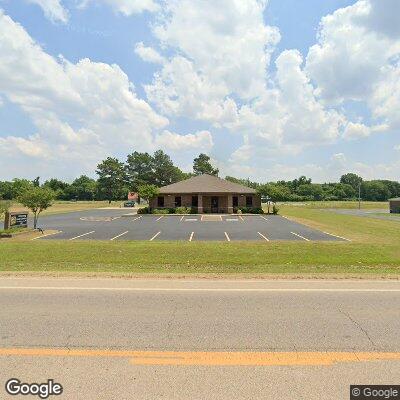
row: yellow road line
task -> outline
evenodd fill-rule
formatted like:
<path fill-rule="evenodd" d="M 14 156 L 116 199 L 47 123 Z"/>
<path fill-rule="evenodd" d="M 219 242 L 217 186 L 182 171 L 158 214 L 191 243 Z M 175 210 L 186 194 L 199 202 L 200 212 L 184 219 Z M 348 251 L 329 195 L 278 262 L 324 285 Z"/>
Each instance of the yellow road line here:
<path fill-rule="evenodd" d="M 92 349 L 41 348 L 40 348 L 0 348 L 0 356 L 58 357 L 81 357 L 128 358 L 132 364 L 139 365 L 192 365 L 215 366 L 309 366 L 329 366 L 336 363 L 382 361 L 400 361 L 400 352 L 215 352 L 143 351 Z"/>

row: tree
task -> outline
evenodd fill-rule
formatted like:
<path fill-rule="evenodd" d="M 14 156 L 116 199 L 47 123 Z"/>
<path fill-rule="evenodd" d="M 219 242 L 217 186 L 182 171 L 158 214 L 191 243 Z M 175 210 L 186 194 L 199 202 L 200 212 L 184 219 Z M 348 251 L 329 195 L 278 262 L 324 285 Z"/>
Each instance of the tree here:
<path fill-rule="evenodd" d="M 361 177 L 354 173 L 348 173 L 343 175 L 342 175 L 340 179 L 340 183 L 347 184 L 348 184 L 353 187 L 353 188 L 358 194 L 359 186 L 363 180 Z"/>
<path fill-rule="evenodd" d="M 153 158 L 153 174 L 154 178 L 151 183 L 159 187 L 171 184 L 179 181 L 183 179 L 183 173 L 179 168 L 174 165 L 170 157 L 160 149 L 154 153 Z"/>
<path fill-rule="evenodd" d="M 212 175 L 218 176 L 219 170 L 215 168 L 214 168 L 210 162 L 210 157 L 203 153 L 202 152 L 199 156 L 194 159 L 193 164 L 193 171 L 195 175 L 207 174 Z"/>
<path fill-rule="evenodd" d="M 141 153 L 136 151 L 129 155 L 128 155 L 125 168 L 129 189 L 133 191 L 137 192 L 140 185 L 154 183 L 154 177 L 153 166 L 154 160 L 152 156 L 148 153 Z"/>
<path fill-rule="evenodd" d="M 3 221 L 5 214 L 9 209 L 11 205 L 11 201 L 7 200 L 1 200 L 0 198 L 0 220 Z"/>
<path fill-rule="evenodd" d="M 144 199 L 148 202 L 150 202 L 151 199 L 159 195 L 159 189 L 155 185 L 149 184 L 144 184 L 140 186 L 139 185 L 138 192 L 139 196 Z"/>
<path fill-rule="evenodd" d="M 122 198 L 125 188 L 125 182 L 126 178 L 124 164 L 115 158 L 108 157 L 107 159 L 102 161 L 97 167 L 96 174 L 99 176 L 98 181 L 98 187 L 101 194 L 103 194 L 110 204 L 112 200 L 117 200 Z"/>
<path fill-rule="evenodd" d="M 97 184 L 95 180 L 85 175 L 83 175 L 74 180 L 70 186 L 69 192 L 75 199 L 80 200 L 92 200 L 94 199 L 97 187 Z"/>
<path fill-rule="evenodd" d="M 32 182 L 26 179 L 20 179 L 16 178 L 12 180 L 12 199 L 16 199 L 18 196 L 26 191 L 30 190 L 34 187 Z"/>
<path fill-rule="evenodd" d="M 387 201 L 390 196 L 390 192 L 387 186 L 383 183 L 379 181 L 364 181 L 361 187 L 362 197 L 364 200 L 375 201 Z"/>
<path fill-rule="evenodd" d="M 69 190 L 70 185 L 67 183 L 62 181 L 55 178 L 45 181 L 42 187 L 46 187 L 54 191 L 56 196 L 56 199 L 67 200 L 71 199 L 70 193 Z"/>
<path fill-rule="evenodd" d="M 28 208 L 33 212 L 34 216 L 34 229 L 36 229 L 39 216 L 42 211 L 48 208 L 52 205 L 55 195 L 53 191 L 47 188 L 39 187 L 34 187 L 22 193 L 18 196 L 18 201 L 23 205 Z"/>
<path fill-rule="evenodd" d="M 5 200 L 11 200 L 13 197 L 13 183 L 9 181 L 0 181 L 0 198 L 4 199 Z"/>
<path fill-rule="evenodd" d="M 40 186 L 40 177 L 36 177 L 32 182 L 33 186 L 38 187 Z"/>

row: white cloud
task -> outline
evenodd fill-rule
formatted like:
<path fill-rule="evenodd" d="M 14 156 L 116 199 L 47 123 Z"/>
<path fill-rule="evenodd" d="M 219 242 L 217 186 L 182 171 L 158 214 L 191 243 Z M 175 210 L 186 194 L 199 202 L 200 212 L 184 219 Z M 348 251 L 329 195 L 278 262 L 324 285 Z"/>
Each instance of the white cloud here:
<path fill-rule="evenodd" d="M 156 50 L 150 47 L 145 46 L 143 42 L 137 42 L 134 50 L 137 55 L 144 61 L 157 64 L 163 64 L 165 61 L 164 57 L 159 54 Z"/>
<path fill-rule="evenodd" d="M 146 102 L 138 98 L 128 77 L 118 66 L 92 62 L 88 59 L 84 59 L 75 64 L 63 59 L 58 61 L 44 52 L 30 37 L 23 28 L 6 15 L 0 13 L 0 92 L 7 99 L 21 107 L 31 119 L 37 129 L 37 133 L 29 137 L 10 136 L 3 138 L 0 143 L 0 170 L 9 174 L 17 168 L 18 160 L 28 156 L 47 161 L 47 169 L 56 173 L 55 168 L 60 174 L 81 173 L 86 167 L 93 171 L 96 162 L 106 155 L 118 153 L 122 148 L 142 150 L 153 150 L 155 135 L 168 125 L 168 120 L 154 112 Z M 1 168 L 1 164 L 10 165 L 11 158 L 14 162 L 13 168 Z M 26 160 L 21 163 L 21 171 L 26 170 Z"/>
<path fill-rule="evenodd" d="M 394 147 L 394 151 L 395 150 L 400 152 L 400 143 L 399 145 L 395 145 Z"/>
<path fill-rule="evenodd" d="M 62 4 L 61 0 L 25 0 L 31 3 L 36 4 L 41 7 L 45 15 L 50 21 L 55 22 L 67 23 L 69 18 L 69 14 L 66 8 Z"/>
<path fill-rule="evenodd" d="M 161 134 L 157 135 L 155 141 L 155 145 L 161 148 L 170 150 L 175 151 L 183 151 L 188 149 L 192 149 L 201 152 L 201 151 L 206 152 L 210 151 L 213 146 L 213 141 L 211 133 L 208 131 L 199 131 L 193 134 L 182 135 L 165 130 Z"/>
<path fill-rule="evenodd" d="M 117 13 L 121 14 L 125 16 L 130 16 L 134 14 L 139 14 L 145 11 L 152 12 L 159 10 L 159 6 L 157 2 L 153 0 L 83 0 L 79 3 L 81 8 L 85 7 L 91 3 L 104 4 L 109 6 Z"/>

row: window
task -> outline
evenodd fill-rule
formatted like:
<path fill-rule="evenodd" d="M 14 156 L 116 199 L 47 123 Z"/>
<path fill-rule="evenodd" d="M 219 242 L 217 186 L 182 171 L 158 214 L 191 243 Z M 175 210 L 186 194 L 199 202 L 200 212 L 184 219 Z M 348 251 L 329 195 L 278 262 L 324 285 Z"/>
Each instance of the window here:
<path fill-rule="evenodd" d="M 192 207 L 198 207 L 198 196 L 192 196 Z"/>
<path fill-rule="evenodd" d="M 233 203 L 233 207 L 237 207 L 238 205 L 238 198 L 237 196 L 233 196 L 233 200 L 232 198 Z"/>
<path fill-rule="evenodd" d="M 175 199 L 175 207 L 181 207 L 181 196 L 176 196 Z"/>
<path fill-rule="evenodd" d="M 164 207 L 164 198 L 163 196 L 159 196 L 157 202 L 157 206 L 160 207 Z"/>
<path fill-rule="evenodd" d="M 246 196 L 246 206 L 248 207 L 252 207 L 253 203 L 253 197 L 251 196 Z"/>

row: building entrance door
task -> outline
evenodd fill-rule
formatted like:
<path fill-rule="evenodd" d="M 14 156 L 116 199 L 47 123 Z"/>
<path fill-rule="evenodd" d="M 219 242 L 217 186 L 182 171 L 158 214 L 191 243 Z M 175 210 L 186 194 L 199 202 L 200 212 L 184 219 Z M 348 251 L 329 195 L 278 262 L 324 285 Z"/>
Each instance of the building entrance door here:
<path fill-rule="evenodd" d="M 219 204 L 218 197 L 219 196 L 212 196 L 211 199 L 211 212 L 214 213 L 218 213 Z"/>

